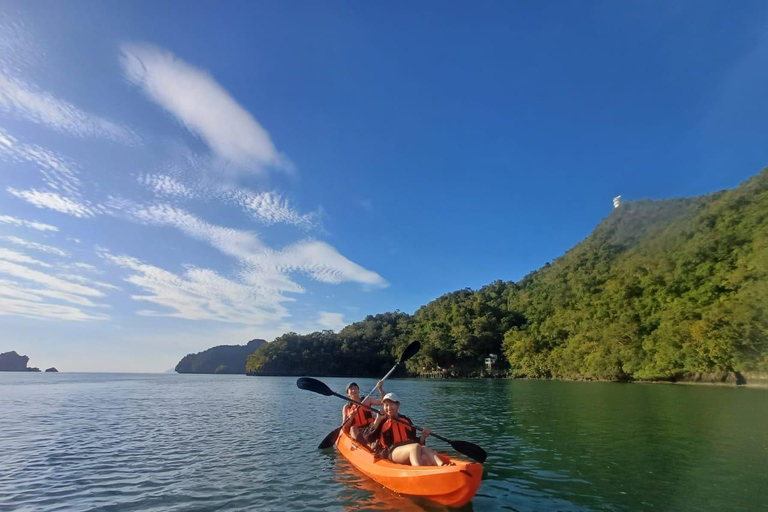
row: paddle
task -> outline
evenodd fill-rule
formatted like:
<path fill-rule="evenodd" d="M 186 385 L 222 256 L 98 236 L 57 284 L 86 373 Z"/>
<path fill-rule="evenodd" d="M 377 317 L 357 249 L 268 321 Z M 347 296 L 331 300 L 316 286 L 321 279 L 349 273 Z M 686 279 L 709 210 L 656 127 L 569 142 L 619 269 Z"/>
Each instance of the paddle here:
<path fill-rule="evenodd" d="M 381 380 L 382 381 L 386 380 L 397 368 L 400 365 L 404 363 L 419 351 L 421 346 L 419 341 L 414 341 L 404 350 L 400 358 L 392 368 Z M 349 415 L 342 424 L 342 425 L 329 433 L 321 442 L 318 447 L 320 449 L 330 448 L 336 441 L 341 430 L 354 415 Z M 377 388 L 375 386 L 362 401 L 364 403 Z"/>
<path fill-rule="evenodd" d="M 380 411 L 374 408 L 340 394 L 333 391 L 324 383 L 316 379 L 307 377 L 302 377 L 297 380 L 297 386 L 301 389 L 311 391 L 326 396 L 335 396 L 356 404 L 372 411 L 378 414 Z M 451 445 L 456 451 L 465 455 L 481 463 L 486 460 L 487 454 L 484 449 L 470 442 L 457 440 L 451 440 L 431 432 L 431 435 Z M 424 429 L 415 425 L 409 425 L 419 431 Z M 408 423 L 398 419 L 398 422 L 408 425 Z"/>

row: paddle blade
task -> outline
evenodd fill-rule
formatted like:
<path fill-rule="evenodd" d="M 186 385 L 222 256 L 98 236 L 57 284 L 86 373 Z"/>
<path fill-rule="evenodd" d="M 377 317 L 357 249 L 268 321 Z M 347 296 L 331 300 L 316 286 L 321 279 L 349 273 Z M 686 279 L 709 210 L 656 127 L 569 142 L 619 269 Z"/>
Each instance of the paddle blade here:
<path fill-rule="evenodd" d="M 420 341 L 414 341 L 406 348 L 400 358 L 398 364 L 404 363 L 408 360 L 420 350 L 421 346 Z"/>
<path fill-rule="evenodd" d="M 481 463 L 485 462 L 487 455 L 484 449 L 472 443 L 465 441 L 457 440 L 455 441 L 450 441 L 450 445 L 458 452 L 463 454 Z"/>
<path fill-rule="evenodd" d="M 326 385 L 322 382 L 316 379 L 307 377 L 302 377 L 297 380 L 297 386 L 301 389 L 310 391 L 326 396 L 333 396 L 334 394 L 332 390 Z"/>
<path fill-rule="evenodd" d="M 341 427 L 337 427 L 337 428 L 328 434 L 321 442 L 318 446 L 318 449 L 326 449 L 332 447 L 335 443 L 341 431 Z"/>

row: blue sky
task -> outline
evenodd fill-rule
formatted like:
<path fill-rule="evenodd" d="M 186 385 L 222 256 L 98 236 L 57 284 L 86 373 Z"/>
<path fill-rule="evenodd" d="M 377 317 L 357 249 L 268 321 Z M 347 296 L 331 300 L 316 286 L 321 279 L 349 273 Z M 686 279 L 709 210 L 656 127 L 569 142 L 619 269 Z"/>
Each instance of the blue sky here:
<path fill-rule="evenodd" d="M 372 314 L 398 309 L 409 313 L 444 293 L 466 287 L 477 288 L 496 279 L 517 280 L 579 243 L 611 210 L 614 195 L 630 199 L 690 196 L 736 186 L 768 164 L 768 4 L 761 2 L 429 2 L 412 3 L 328 2 L 163 2 L 0 2 L 0 349 L 30 355 L 32 365 L 70 371 L 165 371 L 189 352 L 297 331 L 339 328 Z"/>

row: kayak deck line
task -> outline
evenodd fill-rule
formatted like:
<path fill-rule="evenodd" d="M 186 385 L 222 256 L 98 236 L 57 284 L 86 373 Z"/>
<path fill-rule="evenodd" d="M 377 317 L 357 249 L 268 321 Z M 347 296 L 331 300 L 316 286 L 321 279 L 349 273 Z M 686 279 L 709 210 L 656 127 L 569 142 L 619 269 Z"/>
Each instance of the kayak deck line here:
<path fill-rule="evenodd" d="M 425 498 L 443 505 L 457 507 L 466 504 L 474 497 L 481 483 L 483 468 L 481 464 L 451 457 L 443 453 L 438 454 L 444 462 L 453 464 L 442 466 L 413 466 L 394 463 L 386 459 L 376 459 L 370 450 L 354 441 L 346 432 L 339 436 L 337 446 L 340 453 L 358 470 L 390 490 L 400 494 Z"/>

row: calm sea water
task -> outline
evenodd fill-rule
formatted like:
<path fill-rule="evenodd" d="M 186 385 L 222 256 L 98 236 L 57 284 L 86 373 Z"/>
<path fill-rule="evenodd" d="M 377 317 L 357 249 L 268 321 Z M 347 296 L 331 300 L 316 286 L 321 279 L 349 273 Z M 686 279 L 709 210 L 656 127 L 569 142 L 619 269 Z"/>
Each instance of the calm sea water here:
<path fill-rule="evenodd" d="M 32 374 L 0 373 L 0 511 L 108 511 L 371 510 L 436 511 L 444 508 L 394 495 L 361 475 L 333 451 L 318 452 L 316 445 L 338 422 L 343 401 L 296 389 L 294 378 L 252 378 L 239 376 L 100 374 Z M 527 381 L 439 381 L 391 380 L 385 386 L 403 397 L 402 411 L 421 425 L 450 438 L 472 441 L 489 451 L 484 480 L 477 497 L 463 510 L 564 511 L 766 511 L 768 500 L 768 390 L 689 386 Z M 342 379 L 322 379 L 341 393 L 345 383 Z M 375 381 L 360 379 L 361 387 L 370 388 Z"/>

